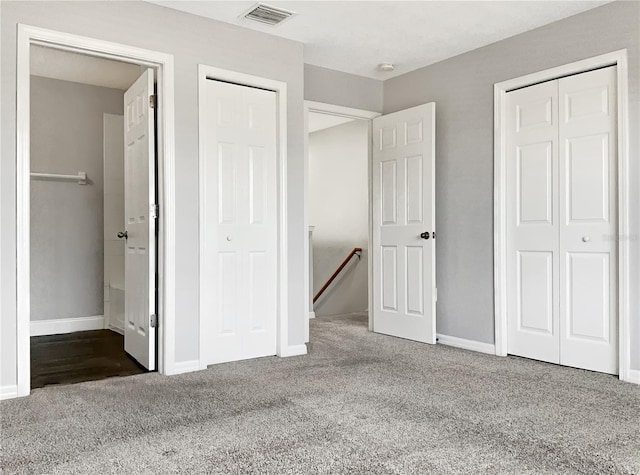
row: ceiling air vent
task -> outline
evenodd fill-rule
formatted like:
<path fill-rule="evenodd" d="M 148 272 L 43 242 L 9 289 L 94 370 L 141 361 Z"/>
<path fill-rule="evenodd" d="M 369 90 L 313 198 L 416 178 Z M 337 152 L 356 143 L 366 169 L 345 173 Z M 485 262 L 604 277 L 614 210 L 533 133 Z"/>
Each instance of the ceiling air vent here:
<path fill-rule="evenodd" d="M 249 10 L 242 15 L 243 18 L 274 26 L 279 24 L 285 21 L 295 14 L 294 12 L 261 3 L 257 3 Z"/>

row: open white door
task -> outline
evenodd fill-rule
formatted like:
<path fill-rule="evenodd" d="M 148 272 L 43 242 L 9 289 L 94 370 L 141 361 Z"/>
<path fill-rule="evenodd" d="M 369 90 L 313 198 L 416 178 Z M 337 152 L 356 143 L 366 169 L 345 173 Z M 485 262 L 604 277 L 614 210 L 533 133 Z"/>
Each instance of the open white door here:
<path fill-rule="evenodd" d="M 435 187 L 434 179 L 435 161 L 435 103 L 429 103 L 376 118 L 373 122 L 373 247 L 372 251 L 373 269 L 373 331 L 426 343 L 435 343 L 436 334 L 435 287 Z"/>
<path fill-rule="evenodd" d="M 154 75 L 152 69 L 147 69 L 124 94 L 125 126 L 125 240 L 125 351 L 150 371 L 155 369 L 156 351 L 156 298 L 155 277 L 156 263 L 155 240 L 156 219 L 155 204 L 155 156 L 154 113 L 152 104 L 154 91 Z"/>

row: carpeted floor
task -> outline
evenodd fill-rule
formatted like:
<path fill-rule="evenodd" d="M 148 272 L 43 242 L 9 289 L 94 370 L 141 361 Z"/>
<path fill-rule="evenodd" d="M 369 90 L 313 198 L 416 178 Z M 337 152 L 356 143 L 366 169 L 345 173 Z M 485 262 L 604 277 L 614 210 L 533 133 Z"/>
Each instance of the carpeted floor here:
<path fill-rule="evenodd" d="M 166 378 L 155 373 L 33 390 L 31 397 L 1 402 L 2 473 L 204 473 L 259 474 L 498 473 L 521 474 L 569 473 L 640 473 L 640 386 L 620 382 L 615 377 L 512 357 L 502 358 L 437 345 L 431 346 L 369 333 L 363 316 L 321 317 L 312 322 L 310 354 L 302 357 L 270 358 L 220 365 L 199 372 Z"/>

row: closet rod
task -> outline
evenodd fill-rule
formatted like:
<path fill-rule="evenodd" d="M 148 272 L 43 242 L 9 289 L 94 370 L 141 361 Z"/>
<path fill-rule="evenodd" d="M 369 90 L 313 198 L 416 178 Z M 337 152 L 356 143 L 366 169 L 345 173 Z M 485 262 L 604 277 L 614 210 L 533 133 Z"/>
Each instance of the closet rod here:
<path fill-rule="evenodd" d="M 79 185 L 87 185 L 87 176 L 86 172 L 78 172 L 77 175 L 52 174 L 48 173 L 38 173 L 32 172 L 31 175 L 32 178 L 41 179 L 49 179 L 62 180 L 77 181 Z"/>

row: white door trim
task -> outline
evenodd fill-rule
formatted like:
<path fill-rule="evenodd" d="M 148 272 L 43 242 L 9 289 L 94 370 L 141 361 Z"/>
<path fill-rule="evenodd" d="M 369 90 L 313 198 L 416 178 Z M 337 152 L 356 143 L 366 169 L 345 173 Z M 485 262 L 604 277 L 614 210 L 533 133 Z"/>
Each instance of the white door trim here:
<path fill-rule="evenodd" d="M 314 112 L 362 120 L 366 120 L 368 124 L 368 194 L 369 206 L 368 229 L 368 245 L 371 249 L 373 232 L 372 225 L 372 188 L 371 184 L 372 174 L 372 154 L 373 150 L 372 127 L 372 120 L 382 115 L 382 113 L 319 102 L 304 100 L 304 107 L 304 185 L 304 228 L 305 232 L 304 249 L 304 275 L 305 303 L 308 307 L 311 296 L 309 292 L 310 280 L 309 251 L 309 240 L 307 235 L 309 224 L 309 174 L 308 131 L 309 113 Z M 373 290 L 372 286 L 373 278 L 372 254 L 368 251 L 368 308 L 373 309 Z M 305 341 L 309 342 L 309 317 L 305 323 Z M 368 328 L 371 332 L 373 328 L 373 322 L 371 312 L 369 312 Z"/>
<path fill-rule="evenodd" d="M 198 64 L 199 151 L 199 256 L 207 255 L 205 234 L 203 225 L 206 206 L 203 190 L 205 185 L 203 169 L 205 165 L 204 146 L 205 129 L 204 104 L 204 87 L 207 79 L 214 79 L 251 87 L 256 87 L 277 92 L 277 120 L 278 200 L 278 274 L 277 278 L 278 294 L 277 321 L 277 355 L 281 357 L 306 354 L 306 345 L 288 345 L 288 286 L 287 207 L 287 83 L 210 66 Z M 199 359 L 200 369 L 207 368 L 206 337 L 208 333 L 208 324 L 203 317 L 204 301 L 203 296 L 211 284 L 205 281 L 202 260 L 200 260 L 199 317 Z"/>
<path fill-rule="evenodd" d="M 630 382 L 630 347 L 629 272 L 630 268 L 629 245 L 628 122 L 628 81 L 627 50 L 623 49 L 495 84 L 494 89 L 494 275 L 495 337 L 496 356 L 506 356 L 507 348 L 506 267 L 507 263 L 506 242 L 506 146 L 505 141 L 506 93 L 512 90 L 574 74 L 577 74 L 598 68 L 615 65 L 617 70 L 618 154 L 617 158 L 618 168 L 617 185 L 618 191 L 618 285 L 619 359 L 619 379 Z"/>
<path fill-rule="evenodd" d="M 158 367 L 161 374 L 173 374 L 175 363 L 175 228 L 174 167 L 175 157 L 174 134 L 174 68 L 172 55 L 106 41 L 25 25 L 19 23 L 17 41 L 17 103 L 16 124 L 17 236 L 16 246 L 17 258 L 17 396 L 24 396 L 30 394 L 30 156 L 30 46 L 34 44 L 153 67 L 157 68 L 158 120 L 158 161 L 160 208 L 159 233 L 158 240 L 159 282 L 158 286 L 160 318 L 158 342 Z"/>

